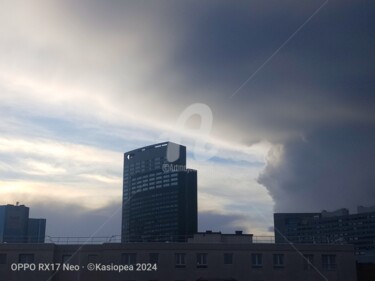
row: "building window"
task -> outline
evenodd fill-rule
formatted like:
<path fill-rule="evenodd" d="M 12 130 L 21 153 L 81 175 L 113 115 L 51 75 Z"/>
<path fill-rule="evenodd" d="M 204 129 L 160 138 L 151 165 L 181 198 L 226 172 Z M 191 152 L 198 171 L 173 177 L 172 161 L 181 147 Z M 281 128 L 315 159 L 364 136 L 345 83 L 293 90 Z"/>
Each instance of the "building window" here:
<path fill-rule="evenodd" d="M 252 263 L 252 267 L 262 267 L 262 254 L 258 253 L 253 253 L 251 256 Z"/>
<path fill-rule="evenodd" d="M 19 263 L 33 263 L 34 261 L 34 254 L 19 254 Z"/>
<path fill-rule="evenodd" d="M 224 253 L 224 264 L 233 264 L 233 254 L 231 253 Z"/>
<path fill-rule="evenodd" d="M 159 255 L 158 253 L 150 253 L 149 256 L 149 262 L 152 264 L 156 264 L 158 263 Z"/>
<path fill-rule="evenodd" d="M 7 256 L 5 253 L 1 253 L 0 256 L 0 264 L 6 264 Z"/>
<path fill-rule="evenodd" d="M 175 267 L 178 268 L 184 268 L 186 266 L 185 261 L 185 253 L 176 253 L 175 256 Z"/>
<path fill-rule="evenodd" d="M 335 270 L 336 268 L 336 255 L 322 255 L 322 265 L 323 269 L 328 270 Z"/>
<path fill-rule="evenodd" d="M 197 268 L 207 268 L 207 258 L 208 254 L 206 253 L 198 253 L 196 257 L 197 257 Z"/>
<path fill-rule="evenodd" d="M 307 254 L 303 256 L 303 269 L 306 270 L 311 270 L 313 267 L 313 257 L 315 257 L 311 254 Z"/>
<path fill-rule="evenodd" d="M 67 263 L 71 260 L 72 256 L 73 255 L 63 255 L 62 258 L 62 263 Z"/>
<path fill-rule="evenodd" d="M 122 264 L 128 265 L 132 265 L 136 264 L 136 253 L 123 253 L 121 257 L 121 260 Z"/>
<path fill-rule="evenodd" d="M 274 254 L 273 257 L 273 264 L 275 268 L 280 268 L 284 267 L 284 254 Z"/>

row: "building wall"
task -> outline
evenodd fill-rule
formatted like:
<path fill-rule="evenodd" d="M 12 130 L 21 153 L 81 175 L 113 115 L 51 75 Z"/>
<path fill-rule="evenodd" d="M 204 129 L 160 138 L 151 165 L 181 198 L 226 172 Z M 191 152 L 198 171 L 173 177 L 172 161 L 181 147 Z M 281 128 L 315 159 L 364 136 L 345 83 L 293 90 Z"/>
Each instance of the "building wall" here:
<path fill-rule="evenodd" d="M 28 221 L 28 230 L 27 234 L 28 238 L 28 243 L 44 243 L 45 239 L 46 223 L 46 219 L 40 219 L 30 218 Z"/>
<path fill-rule="evenodd" d="M 27 232 L 29 212 L 29 208 L 22 205 L 18 206 L 10 205 L 0 206 L 1 211 L 0 214 L 1 233 L 0 240 L 1 242 L 16 243 L 23 243 L 27 242 Z"/>
<path fill-rule="evenodd" d="M 49 271 L 41 271 L 37 270 L 33 271 L 24 270 L 14 271 L 10 268 L 12 264 L 17 264 L 24 261 L 24 258 L 28 259 L 28 263 L 51 263 L 53 260 L 55 252 L 55 245 L 51 244 L 0 244 L 0 281 L 18 281 L 27 280 L 31 281 L 48 280 L 53 273 Z"/>
<path fill-rule="evenodd" d="M 90 245 L 78 245 L 28 244 L 22 247 L 18 245 L 0 244 L 0 256 L 6 254 L 6 264 L 0 264 L 0 281 L 8 280 L 46 280 L 54 273 L 53 280 L 88 280 L 92 281 L 111 280 L 147 280 L 174 281 L 179 280 L 194 281 L 198 280 L 277 281 L 325 280 L 336 281 L 356 281 L 355 258 L 352 245 L 287 245 L 281 244 L 203 243 L 112 243 L 114 244 Z M 10 264 L 19 260 L 19 255 L 23 253 L 35 254 L 35 262 L 60 263 L 64 262 L 81 267 L 79 271 L 38 272 L 14 272 L 10 270 Z M 125 264 L 128 256 L 135 253 L 135 263 L 150 263 L 150 254 L 158 254 L 157 271 L 133 271 L 123 272 L 95 271 L 91 272 L 86 269 L 89 262 L 104 264 Z M 301 255 L 313 255 L 313 267 L 306 269 L 304 260 Z M 325 255 L 335 256 L 335 263 L 328 268 L 323 264 Z M 262 262 L 259 267 L 252 263 L 252 254 L 262 254 Z M 274 264 L 274 255 L 283 255 L 283 265 L 278 267 Z M 185 254 L 185 264 L 176 264 L 176 254 Z M 206 264 L 197 264 L 197 255 L 207 254 Z M 225 264 L 225 258 L 229 253 L 232 257 L 232 264 Z"/>

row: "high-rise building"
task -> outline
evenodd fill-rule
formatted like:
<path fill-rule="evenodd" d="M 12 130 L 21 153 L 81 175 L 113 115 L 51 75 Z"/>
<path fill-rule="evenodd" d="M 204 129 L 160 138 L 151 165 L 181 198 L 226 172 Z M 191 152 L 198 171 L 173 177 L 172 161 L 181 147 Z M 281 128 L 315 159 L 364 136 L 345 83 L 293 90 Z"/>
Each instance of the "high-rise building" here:
<path fill-rule="evenodd" d="M 27 230 L 29 214 L 29 208 L 23 205 L 16 205 L 18 206 L 10 205 L 4 205 L 0 207 L 0 241 L 10 243 L 14 242 L 15 243 L 27 243 Z"/>
<path fill-rule="evenodd" d="M 372 255 L 375 261 L 375 208 L 371 207 L 367 208 L 359 206 L 357 214 L 349 214 L 348 209 L 342 209 L 332 212 L 323 211 L 320 213 L 274 213 L 275 243 L 284 243 L 289 242 L 298 243 L 321 244 L 353 244 L 357 255 L 360 256 L 367 256 Z"/>
<path fill-rule="evenodd" d="M 0 243 L 44 243 L 45 234 L 46 220 L 44 219 L 29 219 L 29 208 L 23 205 L 11 205 L 9 204 L 0 206 Z"/>
<path fill-rule="evenodd" d="M 170 142 L 165 142 L 137 149 L 124 154 L 123 189 L 122 230 L 121 242 L 160 241 L 184 241 L 188 236 L 197 232 L 197 170 L 186 169 L 186 147 Z"/>

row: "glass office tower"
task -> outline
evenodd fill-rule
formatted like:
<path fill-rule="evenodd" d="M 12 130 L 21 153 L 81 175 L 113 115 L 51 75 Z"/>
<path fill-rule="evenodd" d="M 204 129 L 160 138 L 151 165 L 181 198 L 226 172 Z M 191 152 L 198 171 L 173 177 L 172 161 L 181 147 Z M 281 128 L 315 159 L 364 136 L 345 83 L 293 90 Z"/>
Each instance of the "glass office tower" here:
<path fill-rule="evenodd" d="M 186 147 L 170 142 L 166 142 L 137 149 L 124 154 L 123 189 L 122 230 L 122 242 L 171 241 L 184 241 L 188 236 L 197 232 L 197 171 L 186 168 Z"/>

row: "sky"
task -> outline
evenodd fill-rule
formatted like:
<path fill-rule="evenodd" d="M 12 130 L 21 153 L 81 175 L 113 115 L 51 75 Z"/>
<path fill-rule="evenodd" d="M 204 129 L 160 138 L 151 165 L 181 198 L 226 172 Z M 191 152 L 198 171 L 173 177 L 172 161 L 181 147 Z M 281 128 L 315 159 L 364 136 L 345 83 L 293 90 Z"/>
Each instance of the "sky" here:
<path fill-rule="evenodd" d="M 358 205 L 375 206 L 375 78 L 375 3 L 371 1 L 183 1 L 40 1 L 2 0 L 0 13 L 0 204 L 20 203 L 29 206 L 31 217 L 46 217 L 48 237 L 67 236 L 111 236 L 120 234 L 122 186 L 123 153 L 139 147 L 170 140 L 187 146 L 189 168 L 198 169 L 198 187 L 199 231 L 212 230 L 227 233 L 240 229 L 258 236 L 272 235 L 273 212 L 314 212 L 345 207 L 354 213 Z"/>

